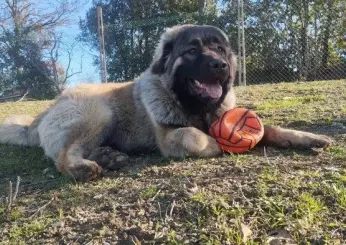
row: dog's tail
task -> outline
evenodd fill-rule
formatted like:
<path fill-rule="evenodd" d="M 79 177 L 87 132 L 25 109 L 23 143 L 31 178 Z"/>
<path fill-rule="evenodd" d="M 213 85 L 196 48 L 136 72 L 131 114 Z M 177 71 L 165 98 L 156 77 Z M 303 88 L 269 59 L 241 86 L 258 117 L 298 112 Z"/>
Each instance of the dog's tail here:
<path fill-rule="evenodd" d="M 40 121 L 40 117 L 36 118 L 36 119 L 26 115 L 16 115 L 4 119 L 3 123 L 0 126 L 0 143 L 12 144 L 26 146 L 32 146 L 39 145 L 40 143 L 39 135 L 37 129 L 38 121 Z"/>

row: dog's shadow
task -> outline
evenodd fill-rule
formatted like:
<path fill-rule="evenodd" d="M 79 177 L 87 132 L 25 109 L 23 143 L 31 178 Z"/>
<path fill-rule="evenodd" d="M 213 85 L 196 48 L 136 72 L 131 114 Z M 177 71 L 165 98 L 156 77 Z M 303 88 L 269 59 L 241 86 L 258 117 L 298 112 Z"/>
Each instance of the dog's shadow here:
<path fill-rule="evenodd" d="M 21 190 L 26 193 L 37 192 L 45 192 L 51 190 L 58 189 L 66 185 L 77 183 L 71 178 L 61 174 L 56 170 L 53 162 L 44 155 L 42 150 L 36 147 L 31 148 L 27 147 L 0 145 L 0 198 L 7 195 L 10 180 L 14 186 L 18 175 L 22 179 L 20 184 Z M 120 169 L 115 171 L 110 171 L 106 170 L 102 174 L 103 177 L 115 178 L 121 176 L 126 176 L 132 178 L 140 178 L 141 174 L 147 169 L 156 166 L 160 168 L 175 163 L 182 163 L 187 160 L 191 161 L 198 160 L 198 158 L 171 158 L 163 157 L 158 153 L 152 153 L 148 154 L 142 154 L 130 156 L 130 162 Z M 341 121 L 308 123 L 304 121 L 295 121 L 282 126 L 286 128 L 301 130 L 319 134 L 324 134 L 330 136 L 336 142 L 346 134 L 346 120 L 339 120 Z M 272 147 L 267 147 L 259 146 L 245 154 L 256 156 L 292 156 L 296 155 L 309 156 L 313 156 L 321 153 L 315 149 L 283 149 Z"/>
<path fill-rule="evenodd" d="M 102 176 L 107 177 L 118 177 L 123 176 L 134 178 L 139 178 L 144 170 L 155 166 L 158 167 L 162 167 L 167 166 L 173 163 L 181 163 L 191 158 L 175 158 L 163 157 L 160 153 L 156 153 L 130 155 L 130 159 L 128 163 L 124 166 L 117 170 L 107 170 L 103 171 Z"/>
<path fill-rule="evenodd" d="M 8 196 L 9 187 L 11 184 L 14 191 L 19 178 L 19 192 L 22 194 L 42 193 L 61 188 L 68 185 L 75 184 L 82 184 L 77 182 L 71 177 L 64 175 L 57 171 L 52 160 L 45 156 L 43 150 L 37 147 L 28 147 L 1 145 L 0 143 L 0 198 L 4 198 Z M 142 154 L 132 155 L 128 163 L 123 167 L 117 170 L 106 170 L 101 173 L 101 177 L 96 180 L 102 180 L 102 177 L 111 177 L 115 178 L 119 176 L 127 176 L 133 178 L 138 178 L 143 169 L 153 166 L 166 166 L 173 162 L 179 162 L 184 160 L 182 159 L 175 159 L 163 157 L 158 153 L 152 153 L 148 154 Z"/>

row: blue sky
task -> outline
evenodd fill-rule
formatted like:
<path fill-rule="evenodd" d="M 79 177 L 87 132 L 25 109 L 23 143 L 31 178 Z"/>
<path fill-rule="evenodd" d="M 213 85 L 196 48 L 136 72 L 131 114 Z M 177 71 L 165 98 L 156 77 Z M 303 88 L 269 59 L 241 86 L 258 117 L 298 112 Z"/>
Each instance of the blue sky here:
<path fill-rule="evenodd" d="M 71 71 L 75 72 L 80 70 L 80 64 L 82 58 L 82 73 L 75 75 L 68 80 L 68 88 L 82 82 L 90 82 L 99 83 L 100 81 L 99 68 L 93 65 L 93 59 L 99 55 L 98 50 L 92 49 L 84 43 L 77 43 L 77 46 L 75 47 L 72 61 L 71 66 Z M 92 7 L 92 0 L 85 0 L 86 4 L 81 8 L 77 12 L 73 13 L 72 20 L 72 24 L 68 26 L 59 28 L 58 31 L 62 33 L 64 37 L 63 42 L 67 44 L 71 44 L 75 42 L 75 38 L 82 32 L 79 28 L 78 23 L 80 17 L 84 19 L 88 10 Z M 66 68 L 68 63 L 68 58 L 65 53 L 60 59 L 59 62 L 63 68 Z M 223 8 L 227 5 L 220 0 L 219 3 L 218 8 Z"/>
<path fill-rule="evenodd" d="M 84 19 L 87 11 L 92 5 L 92 1 L 88 1 L 86 5 L 85 5 L 73 14 L 72 20 L 72 24 L 70 25 L 58 28 L 57 31 L 63 34 L 63 42 L 68 45 L 75 43 L 77 43 L 73 51 L 73 56 L 71 64 L 71 71 L 76 72 L 80 70 L 80 64 L 82 60 L 82 73 L 72 76 L 68 81 L 68 87 L 73 86 L 79 83 L 84 82 L 100 82 L 99 69 L 93 65 L 93 57 L 98 57 L 98 53 L 97 50 L 93 50 L 85 44 L 76 42 L 75 39 L 81 31 L 78 25 L 79 17 Z M 59 62 L 65 70 L 67 66 L 68 62 L 68 58 L 65 52 L 60 58 Z"/>

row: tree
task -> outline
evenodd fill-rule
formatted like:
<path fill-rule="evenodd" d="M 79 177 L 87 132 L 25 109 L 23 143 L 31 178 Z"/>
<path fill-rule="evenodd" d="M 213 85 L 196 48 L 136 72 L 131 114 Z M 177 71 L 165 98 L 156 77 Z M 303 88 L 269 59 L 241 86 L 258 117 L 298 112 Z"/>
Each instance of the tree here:
<path fill-rule="evenodd" d="M 62 40 L 62 34 L 52 33 L 50 41 L 50 47 L 48 51 L 49 66 L 52 73 L 52 78 L 55 89 L 59 94 L 66 88 L 67 80 L 73 76 L 77 74 L 82 73 L 82 56 L 81 58 L 80 67 L 80 71 L 74 71 L 71 69 L 71 65 L 73 54 L 74 49 L 76 45 L 74 42 L 70 45 L 65 44 Z M 65 69 L 59 65 L 59 58 L 61 57 L 62 53 L 66 53 L 67 57 L 67 65 Z"/>
<path fill-rule="evenodd" d="M 252 1 L 244 0 L 244 6 L 246 27 L 245 31 L 247 52 L 247 63 L 249 83 L 267 82 L 276 81 L 290 81 L 298 79 L 304 79 L 308 80 L 341 78 L 346 76 L 346 72 L 340 72 L 345 63 L 342 55 L 343 45 L 343 38 L 345 27 L 345 14 L 346 6 L 342 0 L 330 0 L 326 1 L 320 0 L 309 0 L 299 1 L 295 0 L 283 1 L 266 0 L 256 1 Z M 224 18 L 228 20 L 228 27 L 226 31 L 231 36 L 232 44 L 236 42 L 232 38 L 236 35 L 236 17 L 237 1 L 228 1 L 227 7 L 224 11 Z"/>
<path fill-rule="evenodd" d="M 18 63 L 20 68 L 16 70 L 16 76 L 17 81 L 12 81 L 12 87 L 14 84 L 16 88 L 28 93 L 31 97 L 39 99 L 50 99 L 54 98 L 57 92 L 50 78 L 52 74 L 45 62 L 42 58 L 42 51 L 40 47 L 37 43 L 28 40 L 21 43 L 21 51 L 18 56 L 23 58 Z"/>
<path fill-rule="evenodd" d="M 16 87 L 22 90 L 28 90 L 32 96 L 50 98 L 54 97 L 59 91 L 57 91 L 52 76 L 52 72 L 48 69 L 47 64 L 43 59 L 43 51 L 50 47 L 49 37 L 54 33 L 57 27 L 68 23 L 69 17 L 80 5 L 80 0 L 37 1 L 31 0 L 5 0 L 4 4 L 0 12 L 0 50 L 2 51 L 0 57 L 0 67 L 2 72 L 7 78 L 5 82 L 5 86 L 10 87 Z"/>
<path fill-rule="evenodd" d="M 200 10 L 200 6 L 198 1 L 183 0 L 119 0 L 117 1 L 102 1 L 94 2 L 94 5 L 88 12 L 85 19 L 80 21 L 80 26 L 82 30 L 81 40 L 96 50 L 98 49 L 96 7 L 99 6 L 103 7 L 103 17 L 105 33 L 105 47 L 107 66 L 107 72 L 109 76 L 109 80 L 118 81 L 124 81 L 132 79 L 146 69 L 151 61 L 154 50 L 160 36 L 166 27 L 177 24 L 190 23 L 197 23 L 202 13 L 203 15 L 204 23 L 214 24 L 217 18 L 216 13 L 216 4 L 211 0 L 205 0 L 203 14 Z M 98 64 L 98 60 L 95 60 L 95 64 Z"/>
<path fill-rule="evenodd" d="M 341 78 L 346 76 L 345 72 L 339 72 L 345 65 L 345 14 L 346 6 L 343 0 L 290 0 L 286 1 L 266 0 L 255 1 L 249 0 L 244 0 L 246 56 L 247 70 L 247 76 L 250 83 L 289 81 L 300 79 L 310 80 L 314 79 Z M 84 20 L 79 21 L 82 31 L 81 40 L 96 50 L 98 49 L 96 6 L 103 7 L 105 31 L 105 43 L 109 80 L 122 81 L 131 79 L 146 69 L 151 61 L 154 49 L 164 28 L 175 24 L 194 23 L 215 25 L 224 30 L 229 37 L 236 53 L 238 19 L 237 14 L 237 0 L 201 0 L 197 1 L 185 0 L 102 0 L 94 2 L 94 6 L 89 10 Z"/>

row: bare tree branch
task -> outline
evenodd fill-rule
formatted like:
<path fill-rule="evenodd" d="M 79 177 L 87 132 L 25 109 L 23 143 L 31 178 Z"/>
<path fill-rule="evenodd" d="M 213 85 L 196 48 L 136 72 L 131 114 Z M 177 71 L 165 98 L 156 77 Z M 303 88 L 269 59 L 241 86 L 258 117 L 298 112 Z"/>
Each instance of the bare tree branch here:
<path fill-rule="evenodd" d="M 38 45 L 41 50 L 48 54 L 48 58 L 52 75 L 44 73 L 37 64 L 30 64 L 35 68 L 36 72 L 41 74 L 47 79 L 54 84 L 55 87 L 60 93 L 70 77 L 82 72 L 82 63 L 80 71 L 74 72 L 71 70 L 74 46 L 68 47 L 62 49 L 62 35 L 56 33 L 56 28 L 62 25 L 69 23 L 72 19 L 72 14 L 85 4 L 87 3 L 87 0 L 4 0 L 0 10 L 0 33 L 3 38 L 0 42 L 2 51 L 11 52 L 12 62 L 11 66 L 15 68 L 16 73 L 15 77 L 20 77 L 20 70 L 23 64 L 23 59 L 27 55 L 22 53 L 26 40 L 31 40 L 33 36 L 39 39 Z M 68 58 L 68 63 L 64 74 L 60 73 L 58 60 L 65 52 Z"/>
<path fill-rule="evenodd" d="M 67 80 L 68 79 L 77 74 L 83 73 L 82 72 L 82 58 L 81 56 L 80 70 L 76 72 L 71 71 L 73 73 L 69 74 L 70 72 L 72 57 L 72 53 L 74 48 L 75 48 L 75 44 L 72 44 L 72 45 L 69 50 L 68 48 L 66 51 L 68 55 L 68 63 L 65 73 L 64 84 L 66 84 Z"/>
<path fill-rule="evenodd" d="M 51 33 L 51 37 L 52 37 L 50 41 L 52 45 L 51 46 L 49 52 L 49 59 L 51 63 L 54 83 L 55 83 L 57 89 L 58 89 L 60 93 L 64 88 L 67 82 L 67 80 L 75 75 L 82 73 L 82 58 L 81 56 L 80 70 L 76 72 L 73 72 L 71 68 L 73 57 L 73 52 L 76 46 L 76 43 L 72 43 L 71 45 L 64 44 L 62 41 L 62 34 Z M 64 54 L 62 53 L 66 53 L 67 57 L 67 64 L 65 69 L 65 73 L 63 78 L 60 78 L 58 70 L 58 62 L 59 58 Z M 63 46 L 63 48 L 60 47 Z"/>
<path fill-rule="evenodd" d="M 17 102 L 23 101 L 26 97 L 28 95 L 29 91 L 26 91 L 26 92 Z"/>

